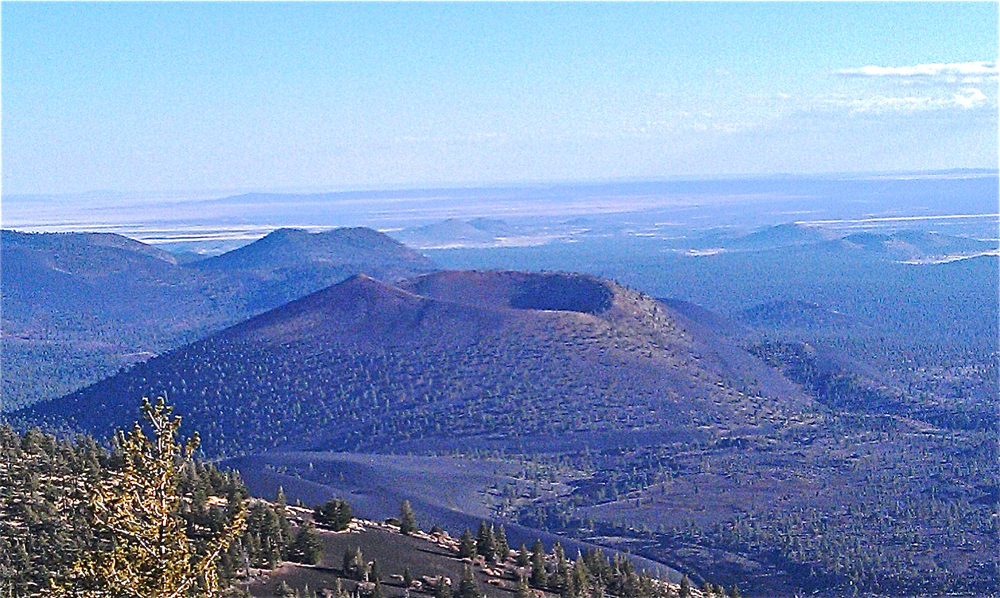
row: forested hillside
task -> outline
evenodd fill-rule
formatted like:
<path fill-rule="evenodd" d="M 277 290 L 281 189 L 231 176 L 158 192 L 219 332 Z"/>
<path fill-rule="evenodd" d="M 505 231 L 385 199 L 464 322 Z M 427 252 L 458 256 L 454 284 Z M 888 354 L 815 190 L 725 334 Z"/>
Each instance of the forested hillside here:
<path fill-rule="evenodd" d="M 372 229 L 352 228 L 311 234 L 300 230 L 282 229 L 231 253 L 202 261 L 180 263 L 173 255 L 157 248 L 115 234 L 29 234 L 6 230 L 0 231 L 3 259 L 0 263 L 0 277 L 3 281 L 2 344 L 3 363 L 0 410 L 9 411 L 36 401 L 56 397 L 115 373 L 120 368 L 184 344 L 361 272 L 391 281 L 435 269 L 425 257 Z"/>
<path fill-rule="evenodd" d="M 6 596 L 102 596 L 106 595 L 167 596 L 174 590 L 186 595 L 215 595 L 219 587 L 226 588 L 248 575 L 250 569 L 271 569 L 287 558 L 313 563 L 319 557 L 301 552 L 303 527 L 296 532 L 288 525 L 283 498 L 274 503 L 250 498 L 239 476 L 190 457 L 197 444 L 196 436 L 182 448 L 176 436 L 179 420 L 161 403 L 144 405 L 145 423 L 153 431 L 149 437 L 138 427 L 118 437 L 112 452 L 87 435 L 64 441 L 34 428 L 20 435 L 9 426 L 0 427 L 0 593 Z"/>
<path fill-rule="evenodd" d="M 582 447 L 605 433 L 626 430 L 686 438 L 705 434 L 699 426 L 730 430 L 774 425 L 811 404 L 794 386 L 748 353 L 708 335 L 693 334 L 682 316 L 649 297 L 599 279 L 575 275 L 498 273 L 445 273 L 414 279 L 403 284 L 424 296 L 361 275 L 178 350 L 172 351 L 60 400 L 41 404 L 19 414 L 32 421 L 77 428 L 102 436 L 123 423 L 114 416 L 130 398 L 164 391 L 202 432 L 204 445 L 211 454 L 232 454 L 289 446 L 329 450 L 444 450 L 463 439 L 468 446 L 493 438 L 521 439 L 522 443 L 558 441 Z"/>
<path fill-rule="evenodd" d="M 515 551 L 507 542 L 503 527 L 482 522 L 474 538 L 467 529 L 456 539 L 435 525 L 430 534 L 421 531 L 413 509 L 403 500 L 398 517 L 381 524 L 355 519 L 348 502 L 334 499 L 312 509 L 288 506 L 281 489 L 273 502 L 250 497 L 238 476 L 191 457 L 198 443 L 196 434 L 182 447 L 177 436 L 180 421 L 161 400 L 155 406 L 145 401 L 142 408 L 150 437 L 138 425 L 128 434 L 120 434 L 111 452 L 86 435 L 67 442 L 33 428 L 21 435 L 8 426 L 0 427 L 0 594 L 7 596 L 102 596 L 154 598 L 172 596 L 251 596 L 370 598 L 424 594 L 438 598 L 499 598 L 513 592 L 520 598 L 532 596 L 651 598 L 739 596 L 739 590 L 708 583 L 695 590 L 686 576 L 676 584 L 639 572 L 627 557 L 591 549 L 572 560 L 557 541 L 548 552 L 540 541 Z"/>

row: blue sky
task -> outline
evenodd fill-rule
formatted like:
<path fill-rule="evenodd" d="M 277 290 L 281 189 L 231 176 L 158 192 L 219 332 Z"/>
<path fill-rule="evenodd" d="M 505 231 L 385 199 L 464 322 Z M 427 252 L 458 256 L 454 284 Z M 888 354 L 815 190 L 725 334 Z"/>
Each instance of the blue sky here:
<path fill-rule="evenodd" d="M 2 181 L 4 194 L 223 189 L 323 189 L 753 173 L 798 173 L 996 167 L 998 3 L 286 3 L 2 3 Z"/>

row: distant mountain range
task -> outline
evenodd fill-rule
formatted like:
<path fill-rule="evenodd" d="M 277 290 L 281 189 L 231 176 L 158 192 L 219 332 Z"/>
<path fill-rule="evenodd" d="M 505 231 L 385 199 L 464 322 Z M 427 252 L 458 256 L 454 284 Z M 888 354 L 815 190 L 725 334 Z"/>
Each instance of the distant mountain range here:
<path fill-rule="evenodd" d="M 33 421 L 64 424 L 102 437 L 127 423 L 139 398 L 165 393 L 202 437 L 205 448 L 211 455 L 278 448 L 378 451 L 443 450 L 459 447 L 545 443 L 566 447 L 607 442 L 606 436 L 690 436 L 703 424 L 733 429 L 753 428 L 810 404 L 796 387 L 740 348 L 704 331 L 671 308 L 637 292 L 590 276 L 509 272 L 442 272 L 404 280 L 397 287 L 362 274 L 168 353 L 58 400 L 39 404 L 23 413 Z"/>
<path fill-rule="evenodd" d="M 3 256 L 0 273 L 3 283 L 3 409 L 62 394 L 114 372 L 119 367 L 195 339 L 361 272 L 391 281 L 436 269 L 434 264 L 420 254 L 372 229 L 354 228 L 311 234 L 300 230 L 280 229 L 245 247 L 214 258 L 187 263 L 160 249 L 115 234 L 31 234 L 5 230 L 0 233 Z"/>
<path fill-rule="evenodd" d="M 818 226 L 802 224 L 782 224 L 763 228 L 748 234 L 729 239 L 710 234 L 706 236 L 714 246 L 727 251 L 764 251 L 783 248 L 812 246 L 816 250 L 835 251 L 853 250 L 866 252 L 873 258 L 891 261 L 908 262 L 930 262 L 959 257 L 970 257 L 998 250 L 995 242 L 919 230 L 900 231 L 888 233 L 864 232 L 840 232 Z"/>

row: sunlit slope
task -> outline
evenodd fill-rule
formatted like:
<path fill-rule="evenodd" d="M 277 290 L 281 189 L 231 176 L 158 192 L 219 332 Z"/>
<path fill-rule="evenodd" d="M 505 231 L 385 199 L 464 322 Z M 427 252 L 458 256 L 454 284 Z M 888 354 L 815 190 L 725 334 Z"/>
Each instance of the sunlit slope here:
<path fill-rule="evenodd" d="M 34 421 L 61 422 L 101 435 L 121 426 L 139 397 L 164 393 L 202 436 L 205 449 L 215 455 L 279 447 L 362 451 L 429 450 L 484 446 L 595 446 L 630 438 L 640 443 L 664 436 L 698 435 L 702 426 L 729 429 L 773 425 L 806 404 L 796 388 L 752 357 L 707 333 L 664 305 L 637 292 L 587 275 L 447 272 L 412 279 L 394 286 L 360 275 L 138 366 L 127 372 L 26 413 Z"/>
<path fill-rule="evenodd" d="M 312 233 L 299 229 L 279 229 L 255 242 L 227 253 L 191 264 L 191 268 L 204 272 L 223 273 L 242 282 L 247 287 L 246 298 L 251 313 L 257 313 L 283 304 L 341 281 L 352 275 L 362 272 L 383 280 L 393 281 L 436 269 L 432 263 L 419 253 L 381 233 L 365 227 L 352 227 Z"/>

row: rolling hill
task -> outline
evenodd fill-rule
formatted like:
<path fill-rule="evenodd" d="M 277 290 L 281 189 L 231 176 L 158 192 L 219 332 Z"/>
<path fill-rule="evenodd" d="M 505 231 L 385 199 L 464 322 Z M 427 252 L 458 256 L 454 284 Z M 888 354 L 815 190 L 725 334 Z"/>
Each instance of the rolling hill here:
<path fill-rule="evenodd" d="M 995 254 L 997 247 L 995 242 L 922 231 L 900 231 L 889 234 L 865 232 L 849 234 L 840 241 L 845 247 L 868 252 L 873 255 L 886 259 L 909 263 L 931 263 L 973 257 L 991 252 Z"/>
<path fill-rule="evenodd" d="M 778 329 L 792 329 L 801 328 L 812 329 L 835 328 L 845 329 L 851 327 L 854 323 L 850 316 L 832 309 L 827 308 L 817 303 L 799 300 L 774 300 L 754 306 L 742 312 L 742 320 L 748 324 L 763 327 L 772 327 Z"/>
<path fill-rule="evenodd" d="M 0 263 L 3 293 L 3 347 L 2 410 L 6 411 L 43 399 L 52 398 L 116 372 L 119 368 L 183 344 L 344 279 L 363 270 L 376 277 L 394 280 L 433 270 L 434 265 L 418 253 L 371 229 L 353 228 L 313 234 L 295 230 L 279 230 L 243 248 L 208 260 L 182 264 L 170 253 L 115 234 L 29 234 L 6 230 L 0 232 L 3 259 Z"/>
<path fill-rule="evenodd" d="M 190 264 L 191 268 L 199 271 L 223 273 L 238 279 L 248 287 L 247 299 L 249 312 L 255 313 L 281 305 L 362 272 L 383 280 L 393 281 L 436 269 L 424 256 L 383 234 L 365 227 L 354 227 L 312 233 L 298 229 L 279 229 L 250 244 L 226 253 Z"/>
<path fill-rule="evenodd" d="M 494 243 L 498 235 L 505 229 L 504 222 L 485 218 L 481 218 L 468 222 L 453 218 L 444 221 L 416 227 L 407 228 L 394 234 L 397 238 L 411 246 L 423 248 L 439 248 L 457 246 L 488 246 Z"/>

